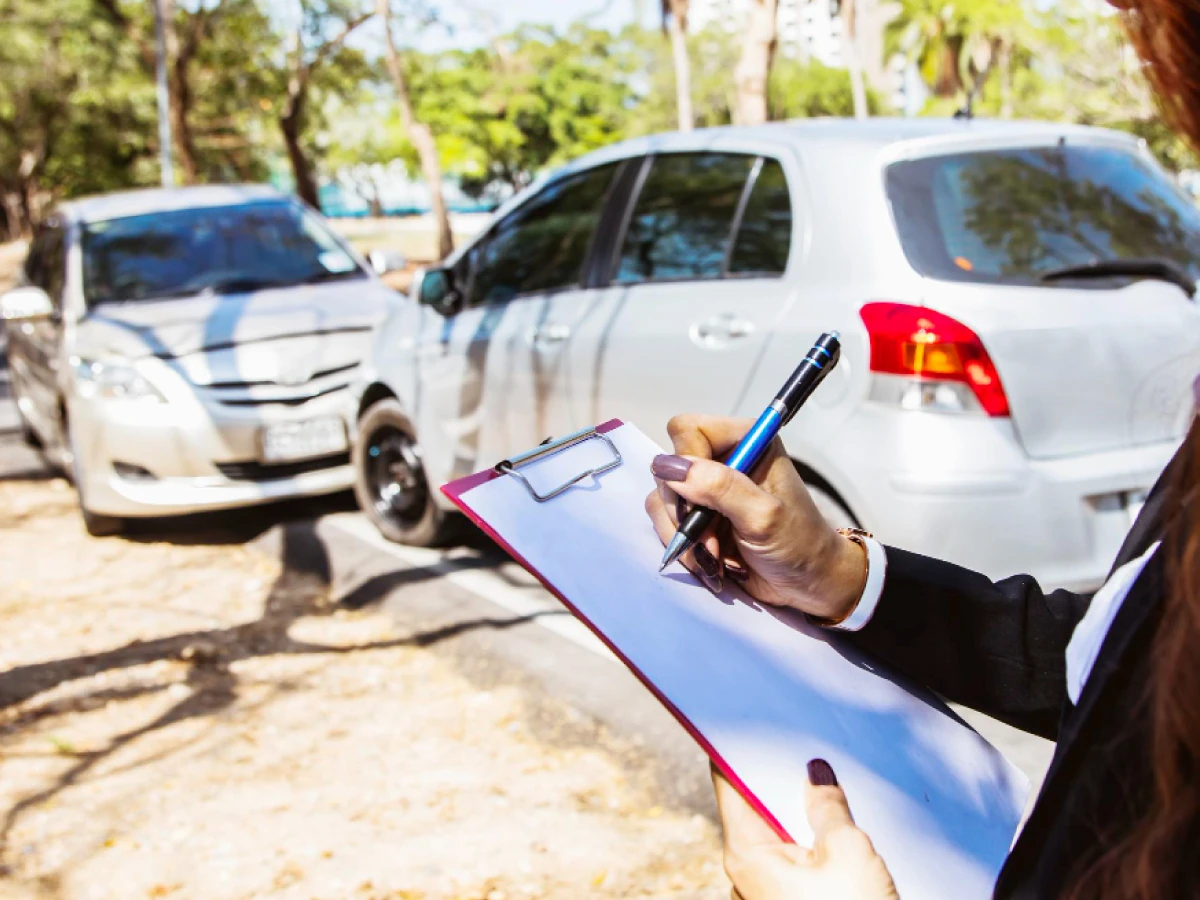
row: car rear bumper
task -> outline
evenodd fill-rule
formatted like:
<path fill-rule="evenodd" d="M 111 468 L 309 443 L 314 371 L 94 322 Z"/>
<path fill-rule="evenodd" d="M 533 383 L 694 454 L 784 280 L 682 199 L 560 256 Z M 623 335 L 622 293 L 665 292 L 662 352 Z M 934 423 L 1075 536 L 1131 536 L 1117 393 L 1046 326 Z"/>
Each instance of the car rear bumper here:
<path fill-rule="evenodd" d="M 1102 584 L 1149 488 L 1153 485 L 1179 445 L 1174 441 L 1052 460 L 1030 460 L 1024 455 L 1008 420 L 944 416 L 867 408 L 849 430 L 861 430 L 860 436 L 839 434 L 840 470 L 853 486 L 846 497 L 862 523 L 886 543 L 954 562 L 998 579 L 1023 572 L 1035 576 L 1043 586 L 1089 591 Z"/>

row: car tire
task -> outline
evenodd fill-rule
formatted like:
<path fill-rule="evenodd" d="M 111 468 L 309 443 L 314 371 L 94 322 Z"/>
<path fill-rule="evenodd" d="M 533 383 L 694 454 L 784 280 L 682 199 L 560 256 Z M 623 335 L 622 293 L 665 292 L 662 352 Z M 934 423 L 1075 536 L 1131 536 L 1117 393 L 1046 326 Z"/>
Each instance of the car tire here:
<path fill-rule="evenodd" d="M 358 434 L 352 452 L 355 493 L 360 506 L 383 536 L 396 543 L 425 547 L 442 545 L 451 537 L 455 522 L 454 517 L 438 506 L 426 476 L 420 451 L 410 423 L 397 400 L 389 398 L 377 402 L 368 409 L 359 421 Z"/>

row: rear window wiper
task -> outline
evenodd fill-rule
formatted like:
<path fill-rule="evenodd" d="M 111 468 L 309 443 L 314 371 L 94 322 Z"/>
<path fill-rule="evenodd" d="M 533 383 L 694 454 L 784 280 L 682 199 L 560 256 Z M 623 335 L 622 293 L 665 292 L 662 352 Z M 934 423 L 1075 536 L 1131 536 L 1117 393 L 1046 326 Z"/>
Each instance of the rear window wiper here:
<path fill-rule="evenodd" d="M 1042 282 L 1065 280 L 1127 276 L 1160 280 L 1179 286 L 1190 298 L 1197 291 L 1197 282 L 1178 265 L 1167 260 L 1151 258 L 1097 259 L 1087 263 L 1058 268 L 1041 273 L 1039 277 Z"/>

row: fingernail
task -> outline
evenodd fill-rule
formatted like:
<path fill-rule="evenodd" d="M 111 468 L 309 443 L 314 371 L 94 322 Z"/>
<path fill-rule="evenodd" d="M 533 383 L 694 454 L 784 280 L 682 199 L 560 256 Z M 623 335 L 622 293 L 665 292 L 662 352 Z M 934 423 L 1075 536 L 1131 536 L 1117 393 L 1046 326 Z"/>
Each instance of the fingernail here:
<path fill-rule="evenodd" d="M 1197 376 L 1194 380 L 1192 385 L 1194 402 L 1194 406 L 1196 411 L 1200 412 L 1200 376 Z"/>
<path fill-rule="evenodd" d="M 838 781 L 832 767 L 825 760 L 817 758 L 810 761 L 807 766 L 810 783 L 815 786 L 838 786 Z"/>
<path fill-rule="evenodd" d="M 667 481 L 685 481 L 693 462 L 677 455 L 670 455 L 660 454 L 653 458 L 651 465 L 651 471 L 657 477 Z"/>
<path fill-rule="evenodd" d="M 693 556 L 699 569 L 698 574 L 705 587 L 715 594 L 719 594 L 723 588 L 720 563 L 703 544 L 697 544 L 693 549 Z"/>
<path fill-rule="evenodd" d="M 682 497 L 677 495 L 675 504 L 676 516 L 676 521 L 681 523 L 687 515 L 687 506 L 686 502 Z"/>
<path fill-rule="evenodd" d="M 749 578 L 749 572 L 738 563 L 731 561 L 726 561 L 725 566 L 725 574 L 737 583 L 743 584 L 747 582 Z"/>

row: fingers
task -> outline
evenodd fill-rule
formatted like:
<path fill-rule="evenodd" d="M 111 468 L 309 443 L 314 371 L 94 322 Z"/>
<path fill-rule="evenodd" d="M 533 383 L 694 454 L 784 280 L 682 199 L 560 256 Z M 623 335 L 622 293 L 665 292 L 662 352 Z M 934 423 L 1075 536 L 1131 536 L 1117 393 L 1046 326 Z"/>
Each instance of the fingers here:
<path fill-rule="evenodd" d="M 806 789 L 805 798 L 808 821 L 813 831 L 816 844 L 827 840 L 831 834 L 843 829 L 856 829 L 844 791 L 838 783 L 831 767 L 823 760 L 812 760 L 809 764 L 810 783 Z"/>
<path fill-rule="evenodd" d="M 667 430 L 676 454 L 710 459 L 719 458 L 734 448 L 748 432 L 754 423 L 751 419 L 732 418 L 687 414 L 673 417 L 667 424 Z"/>
<path fill-rule="evenodd" d="M 716 537 L 710 534 L 705 540 L 683 556 L 680 561 L 699 579 L 711 593 L 720 594 L 724 587 L 724 563 Z M 646 497 L 645 508 L 661 541 L 666 544 L 675 533 L 678 525 L 678 515 L 671 509 L 675 504 L 665 502 L 662 491 L 656 490 Z"/>
<path fill-rule="evenodd" d="M 702 505 L 715 510 L 725 516 L 740 535 L 753 542 L 765 541 L 771 537 L 781 523 L 784 510 L 781 501 L 758 486 L 748 476 L 708 459 L 696 458 L 681 480 L 667 482 L 668 486 L 689 503 Z"/>
<path fill-rule="evenodd" d="M 770 846 L 783 844 L 781 839 L 715 766 L 711 764 L 711 772 L 717 804 L 721 820 L 727 853 L 737 853 L 753 846 Z"/>

